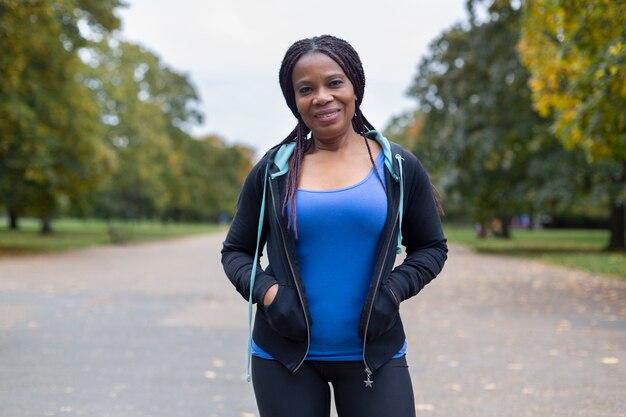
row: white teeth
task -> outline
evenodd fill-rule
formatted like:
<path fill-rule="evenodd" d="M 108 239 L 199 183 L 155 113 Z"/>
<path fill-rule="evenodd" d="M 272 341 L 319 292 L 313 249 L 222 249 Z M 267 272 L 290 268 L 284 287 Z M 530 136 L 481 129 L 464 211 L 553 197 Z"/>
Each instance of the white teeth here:
<path fill-rule="evenodd" d="M 316 116 L 319 117 L 317 118 L 323 119 L 332 117 L 337 114 L 337 111 L 334 112 L 325 114 Z"/>

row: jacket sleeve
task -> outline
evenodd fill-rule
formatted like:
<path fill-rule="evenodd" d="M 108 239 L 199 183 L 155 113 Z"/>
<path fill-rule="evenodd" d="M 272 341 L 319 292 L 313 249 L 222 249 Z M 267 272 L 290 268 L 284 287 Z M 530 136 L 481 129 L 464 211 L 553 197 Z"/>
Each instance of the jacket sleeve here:
<path fill-rule="evenodd" d="M 402 264 L 396 267 L 389 276 L 388 282 L 402 301 L 414 296 L 440 273 L 447 258 L 447 244 L 442 228 L 439 213 L 436 206 L 433 190 L 427 173 L 416 157 L 408 151 L 404 151 L 402 155 L 404 159 L 403 163 L 405 178 L 405 201 L 402 228 L 402 243 L 406 248 L 406 257 Z"/>
<path fill-rule="evenodd" d="M 223 245 L 221 261 L 226 274 L 239 293 L 247 300 L 250 293 L 251 274 L 257 242 L 257 234 L 260 210 L 263 196 L 263 185 L 267 158 L 263 158 L 250 172 L 245 181 L 237 203 L 236 212 Z M 262 302 L 265 292 L 277 281 L 258 265 L 256 271 L 256 275 L 253 293 L 253 303 Z M 259 260 L 262 255 L 262 249 L 265 244 L 268 222 L 265 218 L 262 234 L 259 245 Z"/>

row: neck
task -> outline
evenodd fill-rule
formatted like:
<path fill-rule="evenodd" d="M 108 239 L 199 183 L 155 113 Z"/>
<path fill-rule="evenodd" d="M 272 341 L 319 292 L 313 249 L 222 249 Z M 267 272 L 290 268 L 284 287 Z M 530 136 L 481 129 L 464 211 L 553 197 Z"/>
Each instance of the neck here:
<path fill-rule="evenodd" d="M 312 152 L 323 151 L 329 151 L 333 152 L 347 149 L 358 140 L 362 137 L 352 129 L 341 135 L 336 137 L 330 138 L 319 139 L 313 135 L 314 144 Z"/>

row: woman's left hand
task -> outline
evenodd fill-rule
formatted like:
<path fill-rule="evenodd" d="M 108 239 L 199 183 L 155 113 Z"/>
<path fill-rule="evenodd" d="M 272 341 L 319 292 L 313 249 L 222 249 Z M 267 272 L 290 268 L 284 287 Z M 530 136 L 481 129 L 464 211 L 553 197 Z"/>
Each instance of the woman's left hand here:
<path fill-rule="evenodd" d="M 400 302 L 396 294 L 388 284 L 383 284 L 379 289 L 379 291 L 375 299 L 369 325 L 368 332 L 366 336 L 368 340 L 374 339 L 387 331 L 391 326 L 398 315 Z"/>

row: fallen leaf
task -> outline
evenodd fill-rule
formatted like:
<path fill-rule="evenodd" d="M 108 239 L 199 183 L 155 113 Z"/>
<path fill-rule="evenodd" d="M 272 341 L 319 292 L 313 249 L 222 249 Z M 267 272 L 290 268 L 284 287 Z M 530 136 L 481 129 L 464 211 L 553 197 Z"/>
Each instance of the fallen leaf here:
<path fill-rule="evenodd" d="M 433 404 L 419 403 L 415 405 L 415 409 L 418 411 L 432 411 L 434 410 L 434 406 Z"/>
<path fill-rule="evenodd" d="M 512 370 L 522 370 L 523 368 L 523 364 L 519 363 L 510 363 L 507 367 L 507 369 Z"/>
<path fill-rule="evenodd" d="M 567 320 L 563 320 L 561 321 L 560 321 L 556 329 L 556 332 L 559 334 L 569 331 L 571 328 L 571 323 Z"/>

